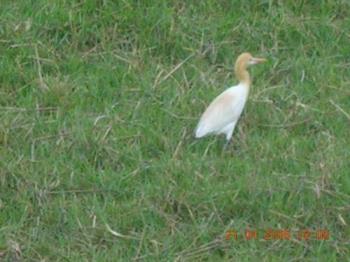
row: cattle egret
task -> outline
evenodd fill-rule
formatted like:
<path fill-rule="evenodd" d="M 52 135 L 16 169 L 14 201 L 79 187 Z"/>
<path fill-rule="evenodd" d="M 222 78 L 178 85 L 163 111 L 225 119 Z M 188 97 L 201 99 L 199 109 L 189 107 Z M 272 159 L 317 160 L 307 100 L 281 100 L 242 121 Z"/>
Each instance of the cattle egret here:
<path fill-rule="evenodd" d="M 226 148 L 231 139 L 235 127 L 244 108 L 249 92 L 249 88 L 251 84 L 250 76 L 247 70 L 248 66 L 261 63 L 267 60 L 263 58 L 255 58 L 249 53 L 242 53 L 237 59 L 235 65 L 235 74 L 240 83 L 227 89 L 214 99 L 202 115 L 195 131 L 195 137 L 198 138 L 211 134 L 225 134 L 227 142 L 226 142 L 224 147 Z"/>

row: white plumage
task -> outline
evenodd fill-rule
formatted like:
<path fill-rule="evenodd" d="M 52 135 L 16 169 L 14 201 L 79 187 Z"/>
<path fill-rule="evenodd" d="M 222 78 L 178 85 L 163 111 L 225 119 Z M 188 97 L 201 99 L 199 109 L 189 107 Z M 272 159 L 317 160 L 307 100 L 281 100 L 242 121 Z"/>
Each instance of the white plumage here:
<path fill-rule="evenodd" d="M 195 137 L 200 138 L 209 134 L 225 134 L 226 136 L 227 143 L 230 141 L 235 127 L 245 106 L 248 96 L 251 82 L 249 74 L 246 68 L 250 65 L 264 62 L 266 60 L 262 58 L 254 58 L 248 53 L 243 53 L 238 58 L 235 65 L 235 73 L 240 83 L 227 89 L 214 99 L 202 115 L 195 131 Z"/>
<path fill-rule="evenodd" d="M 246 102 L 248 95 L 248 90 L 249 90 L 245 84 L 239 84 L 229 88 L 215 98 L 203 114 L 197 126 L 195 136 L 199 138 L 212 133 L 215 134 L 226 134 L 226 138 L 228 141 L 231 137 L 235 126 L 242 112 Z"/>

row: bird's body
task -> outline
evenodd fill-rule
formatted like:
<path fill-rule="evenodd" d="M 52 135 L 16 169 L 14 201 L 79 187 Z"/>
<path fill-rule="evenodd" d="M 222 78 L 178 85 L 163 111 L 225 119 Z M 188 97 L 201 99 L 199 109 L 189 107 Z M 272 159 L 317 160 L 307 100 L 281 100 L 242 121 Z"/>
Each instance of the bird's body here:
<path fill-rule="evenodd" d="M 238 85 L 230 87 L 214 99 L 203 114 L 197 126 L 196 131 L 196 137 L 199 138 L 209 134 L 225 134 L 228 141 L 231 137 L 236 124 L 242 112 L 246 102 L 248 96 L 249 90 L 248 86 L 244 84 L 238 84 Z"/>
<path fill-rule="evenodd" d="M 235 73 L 240 83 L 227 89 L 214 99 L 202 115 L 195 131 L 196 139 L 211 134 L 225 134 L 226 136 L 227 143 L 230 141 L 235 127 L 245 106 L 248 96 L 251 82 L 249 74 L 246 69 L 248 65 L 260 63 L 265 61 L 265 59 L 252 57 L 249 53 L 244 53 L 239 56 L 235 65 Z"/>

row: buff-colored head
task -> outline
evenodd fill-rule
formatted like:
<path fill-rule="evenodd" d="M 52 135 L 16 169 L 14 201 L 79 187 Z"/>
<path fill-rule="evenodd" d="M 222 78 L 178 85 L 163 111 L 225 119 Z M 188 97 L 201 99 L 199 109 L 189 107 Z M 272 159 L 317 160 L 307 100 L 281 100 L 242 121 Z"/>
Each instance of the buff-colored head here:
<path fill-rule="evenodd" d="M 263 58 L 257 58 L 252 56 L 250 53 L 247 52 L 240 54 L 236 61 L 236 65 L 239 65 L 246 68 L 250 65 L 253 65 L 265 62 L 267 60 Z"/>
<path fill-rule="evenodd" d="M 266 59 L 262 58 L 258 58 L 254 57 L 249 53 L 245 52 L 240 55 L 239 56 L 236 61 L 235 66 L 235 73 L 237 77 L 240 82 L 245 82 L 249 84 L 250 84 L 250 79 L 247 69 L 248 66 L 257 64 L 262 63 L 266 61 Z"/>

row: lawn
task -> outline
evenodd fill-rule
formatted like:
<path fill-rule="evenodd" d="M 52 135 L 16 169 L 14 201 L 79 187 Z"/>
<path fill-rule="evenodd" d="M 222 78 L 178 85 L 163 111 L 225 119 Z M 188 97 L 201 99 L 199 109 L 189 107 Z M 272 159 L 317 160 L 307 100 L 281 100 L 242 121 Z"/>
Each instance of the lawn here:
<path fill-rule="evenodd" d="M 203 1 L 61 0 L 1 0 L 0 9 L 0 261 L 257 261 L 344 261 L 350 258 L 350 3 L 345 0 L 280 1 L 268 0 Z M 267 63 L 251 68 L 253 82 L 246 107 L 227 150 L 223 151 L 224 137 L 209 136 L 199 140 L 194 139 L 193 132 L 201 114 L 211 100 L 226 88 L 237 83 L 233 71 L 236 56 L 245 51 L 269 59 Z"/>

